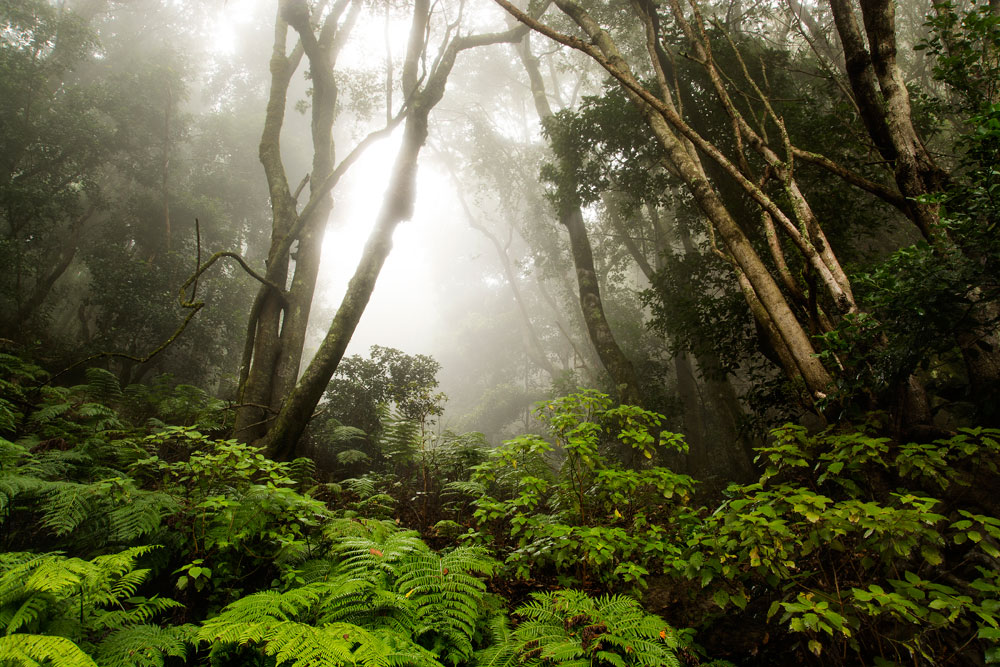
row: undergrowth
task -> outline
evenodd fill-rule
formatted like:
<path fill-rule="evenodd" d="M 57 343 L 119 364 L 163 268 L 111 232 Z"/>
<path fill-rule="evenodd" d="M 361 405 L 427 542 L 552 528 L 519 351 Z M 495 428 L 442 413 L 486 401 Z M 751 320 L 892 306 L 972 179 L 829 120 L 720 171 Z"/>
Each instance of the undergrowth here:
<path fill-rule="evenodd" d="M 209 414 L 214 403 L 199 392 L 121 388 L 109 373 L 92 370 L 80 386 L 47 387 L 41 369 L 10 355 L 0 357 L 0 665 L 368 665 L 608 666 L 709 664 L 704 644 L 736 663 L 763 664 L 776 659 L 815 664 L 965 664 L 1000 661 L 1000 509 L 993 493 L 1000 450 L 1000 431 L 970 428 L 931 443 L 899 443 L 881 435 L 877 423 L 813 434 L 791 424 L 776 430 L 758 457 L 764 472 L 756 483 L 729 487 L 725 501 L 714 507 L 692 507 L 697 481 L 662 465 L 668 454 L 685 450 L 684 438 L 661 429 L 662 416 L 587 391 L 541 403 L 537 412 L 548 433 L 517 437 L 492 450 L 477 435 L 431 435 L 418 428 L 387 427 L 371 458 L 389 463 L 368 471 L 352 458 L 349 479 L 325 480 L 310 460 L 272 462 L 251 446 L 219 436 L 223 419 Z M 735 624 L 762 654 L 737 655 L 716 637 Z M 205 424 L 167 423 L 161 416 L 205 413 Z"/>

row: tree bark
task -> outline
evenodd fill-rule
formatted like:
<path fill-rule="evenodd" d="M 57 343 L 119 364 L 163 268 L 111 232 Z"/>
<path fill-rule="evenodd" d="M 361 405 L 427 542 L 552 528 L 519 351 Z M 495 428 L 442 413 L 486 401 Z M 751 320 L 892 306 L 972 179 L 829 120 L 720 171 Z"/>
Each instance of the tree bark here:
<path fill-rule="evenodd" d="M 292 276 L 287 292 L 279 293 L 267 285 L 261 285 L 252 308 L 241 368 L 239 399 L 242 406 L 236 413 L 235 434 L 251 442 L 266 433 L 268 420 L 279 410 L 282 400 L 296 383 L 321 256 L 323 236 L 332 205 L 329 184 L 334 162 L 332 132 L 336 108 L 337 90 L 333 69 L 335 58 L 362 7 L 360 3 L 338 0 L 326 15 L 317 35 L 305 0 L 282 0 L 278 5 L 271 62 L 271 86 L 259 153 L 268 183 L 272 212 L 272 234 L 265 276 L 270 283 L 285 287 Z M 300 215 L 281 159 L 280 140 L 290 82 L 304 54 L 308 59 L 313 85 L 311 116 L 313 163 L 309 177 L 311 197 Z M 290 26 L 300 39 L 291 52 L 286 52 Z M 294 242 L 298 244 L 293 267 L 291 252 Z M 343 24 L 338 22 L 351 5 Z"/>
<path fill-rule="evenodd" d="M 401 146 L 392 170 L 383 204 L 343 300 L 317 353 L 283 403 L 267 433 L 255 442 L 272 458 L 284 460 L 294 458 L 298 442 L 332 376 L 340 362 L 370 298 L 382 267 L 391 249 L 393 232 L 398 225 L 412 216 L 415 194 L 418 157 L 428 135 L 428 115 L 443 96 L 446 84 L 458 54 L 465 50 L 485 45 L 519 40 L 525 32 L 521 27 L 502 33 L 454 37 L 446 46 L 422 87 L 413 91 L 409 99 Z M 403 79 L 409 79 L 408 69 L 415 67 L 416 58 L 407 58 Z M 417 11 L 413 21 L 426 25 L 427 15 Z"/>
<path fill-rule="evenodd" d="M 605 369 L 611 377 L 620 401 L 625 404 L 642 405 L 642 399 L 637 376 L 631 362 L 621 349 L 607 321 L 590 243 L 580 206 L 576 201 L 560 203 L 559 218 L 561 224 L 567 229 L 577 278 L 579 298 L 582 312 L 589 336 Z M 553 115 L 546 94 L 537 59 L 532 55 L 527 35 L 517 49 L 518 53 L 528 75 L 533 99 L 539 119 L 543 122 Z"/>
<path fill-rule="evenodd" d="M 860 0 L 862 19 L 868 39 L 867 50 L 850 0 L 829 0 L 844 50 L 848 77 L 867 132 L 884 158 L 894 163 L 894 177 L 898 188 L 905 198 L 908 216 L 928 240 L 933 240 L 939 235 L 935 228 L 939 221 L 937 205 L 919 202 L 916 198 L 942 190 L 946 180 L 920 139 L 913 124 L 909 96 L 897 59 L 894 4 L 888 0 Z"/>

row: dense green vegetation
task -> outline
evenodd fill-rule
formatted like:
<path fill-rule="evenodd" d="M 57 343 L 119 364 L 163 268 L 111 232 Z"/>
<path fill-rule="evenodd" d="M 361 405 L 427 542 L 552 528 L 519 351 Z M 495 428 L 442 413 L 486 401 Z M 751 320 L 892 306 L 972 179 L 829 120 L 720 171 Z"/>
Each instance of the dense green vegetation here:
<path fill-rule="evenodd" d="M 692 667 L 696 665 L 975 665 L 1000 663 L 1000 2 L 559 0 L 553 2 L 284 0 L 230 0 L 211 10 L 189 0 L 0 0 L 0 667 L 163 666 L 362 667 Z M 406 351 L 357 335 L 401 224 L 414 222 L 422 207 L 436 220 L 461 218 L 468 234 L 428 255 L 443 281 L 437 304 L 407 318 L 401 304 L 424 297 L 412 263 L 386 336 L 438 319 L 437 350 Z M 375 221 L 338 307 L 330 307 L 332 264 L 343 264 L 345 237 L 323 240 L 362 207 Z M 365 152 L 382 140 L 399 150 L 394 160 L 349 181 Z M 417 174 L 427 159 L 453 190 Z M 381 179 L 378 206 L 365 179 Z"/>
<path fill-rule="evenodd" d="M 409 441 L 408 468 L 397 451 L 362 477 L 321 482 L 312 460 L 273 462 L 245 444 L 211 436 L 221 428 L 217 402 L 183 384 L 154 393 L 135 385 L 121 389 L 111 374 L 94 368 L 83 385 L 47 387 L 43 370 L 4 354 L 0 491 L 3 526 L 0 658 L 7 664 L 102 665 L 227 664 L 360 665 L 518 664 L 707 665 L 706 645 L 737 660 L 739 647 L 796 656 L 879 657 L 885 663 L 994 660 L 1000 628 L 1000 508 L 991 490 L 1000 462 L 1000 430 L 963 428 L 956 436 L 920 445 L 877 436 L 877 422 L 860 431 L 832 429 L 813 435 L 791 424 L 776 431 L 758 456 L 765 471 L 756 483 L 732 486 L 711 505 L 702 505 L 695 480 L 664 465 L 684 445 L 683 437 L 660 429 L 661 416 L 590 391 L 547 401 L 537 407 L 549 437 L 524 435 L 491 450 L 480 440 L 449 435 L 429 440 L 416 429 L 394 437 Z M 142 418 L 151 412 L 199 421 L 200 427 Z M 394 438 L 382 438 L 374 448 L 390 447 Z M 661 611 L 653 616 L 638 601 Z"/>

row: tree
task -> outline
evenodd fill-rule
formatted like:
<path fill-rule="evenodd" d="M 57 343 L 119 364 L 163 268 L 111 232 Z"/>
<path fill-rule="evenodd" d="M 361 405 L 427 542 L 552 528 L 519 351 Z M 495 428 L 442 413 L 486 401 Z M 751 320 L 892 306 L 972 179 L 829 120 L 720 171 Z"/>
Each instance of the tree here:
<path fill-rule="evenodd" d="M 604 367 L 611 377 L 622 403 L 642 405 L 639 383 L 633 366 L 620 347 L 607 321 L 591 246 L 576 185 L 575 163 L 580 157 L 572 151 L 559 150 L 568 144 L 554 135 L 554 126 L 548 124 L 553 115 L 536 59 L 531 52 L 527 36 L 518 47 L 518 54 L 528 76 L 536 111 L 542 124 L 547 127 L 551 143 L 555 149 L 554 179 L 556 188 L 554 199 L 560 224 L 567 230 L 577 281 L 581 309 L 590 339 Z"/>
<path fill-rule="evenodd" d="M 460 53 L 476 47 L 516 40 L 524 33 L 523 29 L 515 28 L 505 32 L 473 35 L 453 35 L 450 27 L 446 29 L 444 42 L 436 60 L 429 70 L 418 76 L 423 57 L 431 14 L 429 4 L 424 0 L 418 0 L 413 11 L 410 34 L 401 79 L 405 96 L 402 142 L 389 178 L 385 197 L 359 263 L 342 302 L 319 349 L 292 390 L 285 396 L 275 419 L 258 442 L 273 458 L 293 457 L 296 445 L 341 359 L 369 300 L 382 267 L 391 249 L 392 233 L 398 224 L 410 218 L 414 202 L 418 156 L 427 138 L 430 112 L 443 97 L 448 77 Z M 279 49 L 284 60 L 283 38 Z"/>
<path fill-rule="evenodd" d="M 357 355 L 343 358 L 324 395 L 328 415 L 344 424 L 362 429 L 372 438 L 377 438 L 381 427 L 381 407 L 393 404 L 397 413 L 405 419 L 416 420 L 431 412 L 439 413 L 435 403 L 429 403 L 434 397 L 432 393 L 437 384 L 436 375 L 441 366 L 434 359 L 425 355 L 408 355 L 396 349 L 373 345 L 367 359 Z"/>
<path fill-rule="evenodd" d="M 260 286 L 250 312 L 242 358 L 238 394 L 241 405 L 236 422 L 236 435 L 250 441 L 266 433 L 268 420 L 279 408 L 284 397 L 292 390 L 298 377 L 305 336 L 318 272 L 323 236 L 332 205 L 330 191 L 367 142 L 361 142 L 335 170 L 334 165 L 333 129 L 338 92 L 334 74 L 336 61 L 362 9 L 362 2 L 337 0 L 327 12 L 325 2 L 312 8 L 303 0 L 282 0 L 278 5 L 270 65 L 271 79 L 267 110 L 258 153 L 268 182 L 272 219 L 271 241 L 266 261 L 265 283 Z M 280 148 L 290 84 L 305 54 L 312 83 L 310 112 L 313 156 L 311 170 L 293 193 Z M 299 211 L 297 200 L 308 181 L 310 189 L 308 203 Z M 289 28 L 298 36 L 297 44 L 288 52 Z"/>

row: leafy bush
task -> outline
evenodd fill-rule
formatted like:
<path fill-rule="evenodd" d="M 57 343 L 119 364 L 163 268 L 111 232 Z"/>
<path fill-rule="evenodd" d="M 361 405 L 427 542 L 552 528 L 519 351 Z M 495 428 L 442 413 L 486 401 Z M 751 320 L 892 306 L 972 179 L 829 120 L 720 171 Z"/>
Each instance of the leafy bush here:
<path fill-rule="evenodd" d="M 507 552 L 507 565 L 520 577 L 540 576 L 550 567 L 563 583 L 590 583 L 596 580 L 608 586 L 628 586 L 637 591 L 644 586 L 649 564 L 691 515 L 685 506 L 695 488 L 692 478 L 652 464 L 659 451 L 685 449 L 680 435 L 657 431 L 663 417 L 634 406 L 613 407 L 608 396 L 592 390 L 541 403 L 535 415 L 548 426 L 555 444 L 531 434 L 507 441 L 474 471 L 473 481 L 488 492 L 476 500 L 474 518 L 481 531 L 475 537 Z M 610 454 L 622 448 L 635 454 L 636 468 L 628 469 L 615 462 Z"/>
<path fill-rule="evenodd" d="M 801 427 L 789 425 L 775 431 L 773 442 L 759 451 L 768 468 L 757 484 L 730 487 L 730 498 L 693 530 L 682 548 L 666 561 L 672 572 L 701 582 L 721 609 L 748 615 L 766 610 L 766 618 L 793 633 L 793 642 L 812 653 L 877 657 L 892 664 L 924 660 L 935 664 L 946 654 L 1000 660 L 995 640 L 1000 634 L 1000 527 L 996 500 L 982 490 L 995 484 L 1000 454 L 1000 430 L 964 429 L 956 436 L 929 444 L 901 444 L 861 432 L 824 432 L 812 437 Z"/>

